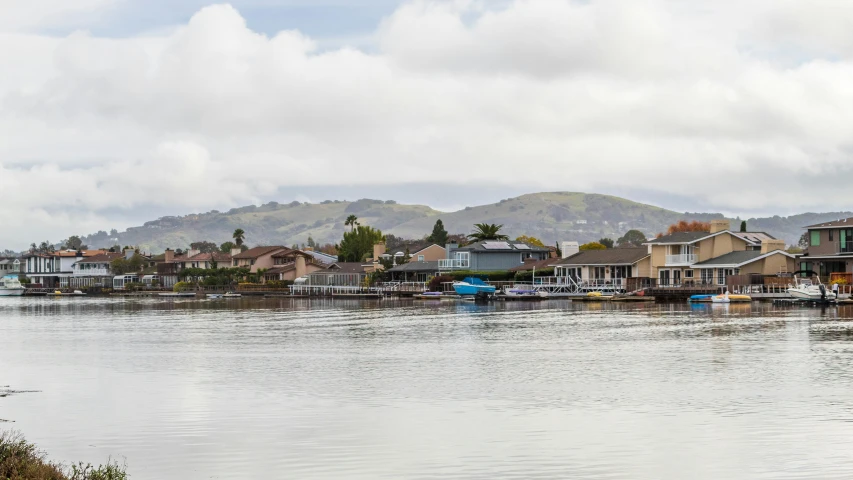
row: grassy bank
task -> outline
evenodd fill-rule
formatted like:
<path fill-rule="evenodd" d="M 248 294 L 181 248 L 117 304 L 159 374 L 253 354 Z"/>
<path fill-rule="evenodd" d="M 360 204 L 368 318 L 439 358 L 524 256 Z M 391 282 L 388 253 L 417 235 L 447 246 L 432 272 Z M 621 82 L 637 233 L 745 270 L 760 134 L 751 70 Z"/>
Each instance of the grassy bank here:
<path fill-rule="evenodd" d="M 45 454 L 34 445 L 26 441 L 20 434 L 11 432 L 0 432 L 0 480 L 126 480 L 128 476 L 125 471 L 126 467 L 113 462 L 97 467 L 81 464 L 66 466 L 48 460 Z"/>

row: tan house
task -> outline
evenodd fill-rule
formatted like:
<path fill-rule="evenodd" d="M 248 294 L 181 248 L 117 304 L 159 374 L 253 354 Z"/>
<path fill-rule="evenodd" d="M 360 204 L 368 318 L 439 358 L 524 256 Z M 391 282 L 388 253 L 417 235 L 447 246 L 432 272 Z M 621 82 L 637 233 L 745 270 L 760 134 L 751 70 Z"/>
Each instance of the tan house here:
<path fill-rule="evenodd" d="M 608 286 L 618 290 L 624 290 L 630 278 L 649 277 L 651 269 L 651 256 L 647 248 L 616 248 L 603 250 L 585 250 L 564 259 L 552 259 L 550 263 L 554 268 L 554 276 L 566 283 L 573 283 L 585 286 Z"/>
<path fill-rule="evenodd" d="M 446 258 L 446 250 L 444 247 L 434 244 L 431 245 L 411 254 L 411 258 L 410 261 L 415 262 L 422 262 L 426 261 L 429 262 L 438 261 Z"/>
<path fill-rule="evenodd" d="M 732 232 L 728 220 L 713 220 L 709 232 L 679 232 L 652 240 L 645 244 L 651 256 L 650 277 L 657 279 L 658 284 L 664 286 L 676 286 L 684 284 L 725 284 L 725 277 L 722 283 L 718 283 L 719 276 L 718 269 L 723 270 L 724 275 L 737 275 L 749 263 L 748 271 L 759 269 L 761 273 L 767 275 L 791 272 L 795 270 L 792 256 L 784 252 L 785 243 L 763 232 Z M 787 260 L 775 255 L 767 262 L 765 255 L 781 250 Z M 753 252 L 751 253 L 721 258 L 734 252 Z M 745 271 L 741 273 L 753 273 Z"/>
<path fill-rule="evenodd" d="M 295 250 L 282 246 L 262 246 L 250 249 L 232 256 L 232 267 L 239 267 L 248 268 L 251 273 L 256 273 L 260 269 L 269 269 L 277 267 L 275 256 L 281 254 L 286 254 Z M 279 266 L 284 262 L 279 259 Z M 279 256 L 280 259 L 284 257 Z"/>

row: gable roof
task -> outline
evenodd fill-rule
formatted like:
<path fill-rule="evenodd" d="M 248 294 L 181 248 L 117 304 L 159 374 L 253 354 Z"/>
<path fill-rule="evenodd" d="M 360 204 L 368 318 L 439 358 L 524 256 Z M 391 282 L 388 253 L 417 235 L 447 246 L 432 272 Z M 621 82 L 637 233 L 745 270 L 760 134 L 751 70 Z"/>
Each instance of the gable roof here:
<path fill-rule="evenodd" d="M 643 245 L 654 244 L 688 244 L 727 233 L 742 240 L 753 245 L 759 245 L 765 240 L 774 240 L 774 237 L 764 232 L 734 232 L 730 230 L 724 230 L 716 233 L 704 232 L 678 232 L 648 241 Z"/>
<path fill-rule="evenodd" d="M 338 262 L 333 264 L 326 269 L 317 271 L 310 274 L 324 274 L 347 273 L 351 273 L 364 274 L 366 265 L 359 262 Z"/>
<path fill-rule="evenodd" d="M 766 257 L 777 254 L 782 254 L 791 258 L 795 258 L 795 256 L 782 250 L 775 250 L 771 252 L 762 254 L 760 251 L 752 250 L 735 251 L 691 265 L 697 268 L 708 267 L 731 266 L 737 267 L 748 264 Z"/>
<path fill-rule="evenodd" d="M 459 247 L 454 250 L 459 251 L 467 251 L 490 252 L 488 253 L 497 252 L 501 253 L 512 252 L 549 252 L 548 248 L 531 245 L 523 242 L 513 241 L 506 241 L 486 240 L 484 241 L 476 242 L 463 247 Z M 486 244 L 506 244 L 509 248 L 487 248 Z M 527 248 L 518 248 L 519 245 L 528 247 Z"/>
<path fill-rule="evenodd" d="M 417 261 L 411 262 L 395 266 L 387 271 L 389 272 L 439 272 L 438 261 Z"/>
<path fill-rule="evenodd" d="M 261 246 L 252 248 L 232 257 L 234 259 L 256 259 L 260 257 L 283 249 L 287 249 L 287 247 L 281 246 Z"/>
<path fill-rule="evenodd" d="M 186 262 L 214 261 L 219 262 L 230 262 L 232 258 L 230 254 L 226 253 L 216 252 L 211 253 L 200 253 L 194 256 L 190 257 L 180 257 L 175 259 L 175 261 Z"/>
<path fill-rule="evenodd" d="M 108 253 L 101 254 L 86 258 L 82 259 L 74 264 L 99 263 L 109 263 L 113 260 L 120 258 L 124 258 L 124 254 L 118 253 L 106 252 Z"/>
<path fill-rule="evenodd" d="M 550 257 L 542 260 L 526 259 L 523 264 L 509 269 L 510 272 L 529 271 L 533 270 L 534 268 L 539 269 L 549 268 L 553 266 L 559 259 Z"/>
<path fill-rule="evenodd" d="M 414 252 L 409 255 L 413 257 L 422 252 L 432 247 L 437 247 L 443 250 L 444 251 L 446 251 L 445 247 L 441 246 L 437 244 L 431 244 Z"/>
<path fill-rule="evenodd" d="M 807 229 L 822 229 L 837 228 L 846 227 L 853 228 L 853 216 L 848 218 L 842 219 L 821 223 L 804 227 Z"/>
<path fill-rule="evenodd" d="M 585 250 L 561 260 L 553 259 L 551 265 L 556 266 L 585 265 L 631 265 L 649 256 L 647 248 L 638 248 L 617 248 L 602 250 Z"/>
<path fill-rule="evenodd" d="M 691 243 L 703 238 L 711 235 L 710 232 L 703 231 L 701 232 L 678 232 L 660 237 L 646 242 L 646 244 L 660 244 L 683 243 Z"/>

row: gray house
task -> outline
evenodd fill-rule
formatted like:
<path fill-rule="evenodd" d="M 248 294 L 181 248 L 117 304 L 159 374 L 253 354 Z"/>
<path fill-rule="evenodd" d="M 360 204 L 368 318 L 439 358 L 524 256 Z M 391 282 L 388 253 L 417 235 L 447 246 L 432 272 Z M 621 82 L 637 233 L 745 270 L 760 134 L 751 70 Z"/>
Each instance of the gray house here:
<path fill-rule="evenodd" d="M 439 271 L 463 270 L 480 271 L 505 271 L 523 264 L 529 260 L 543 260 L 551 256 L 548 248 L 533 246 L 522 242 L 512 241 L 503 241 L 487 240 L 460 247 L 456 244 L 447 244 L 446 249 L 446 259 L 439 261 Z"/>

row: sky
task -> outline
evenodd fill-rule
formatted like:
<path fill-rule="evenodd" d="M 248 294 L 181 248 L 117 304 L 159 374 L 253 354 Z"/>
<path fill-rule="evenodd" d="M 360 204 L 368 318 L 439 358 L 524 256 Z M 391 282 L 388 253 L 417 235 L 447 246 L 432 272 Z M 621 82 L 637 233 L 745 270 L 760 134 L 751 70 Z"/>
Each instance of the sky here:
<path fill-rule="evenodd" d="M 853 209 L 850 191 L 853 143 L 853 2 L 774 0 L 687 2 L 679 0 L 235 0 L 229 4 L 189 0 L 0 0 L 0 223 L 0 248 L 20 249 L 35 241 L 138 225 L 153 218 L 276 201 L 375 198 L 427 204 L 445 211 L 537 191 L 577 191 L 618 195 L 680 211 L 708 211 L 747 216 Z"/>

